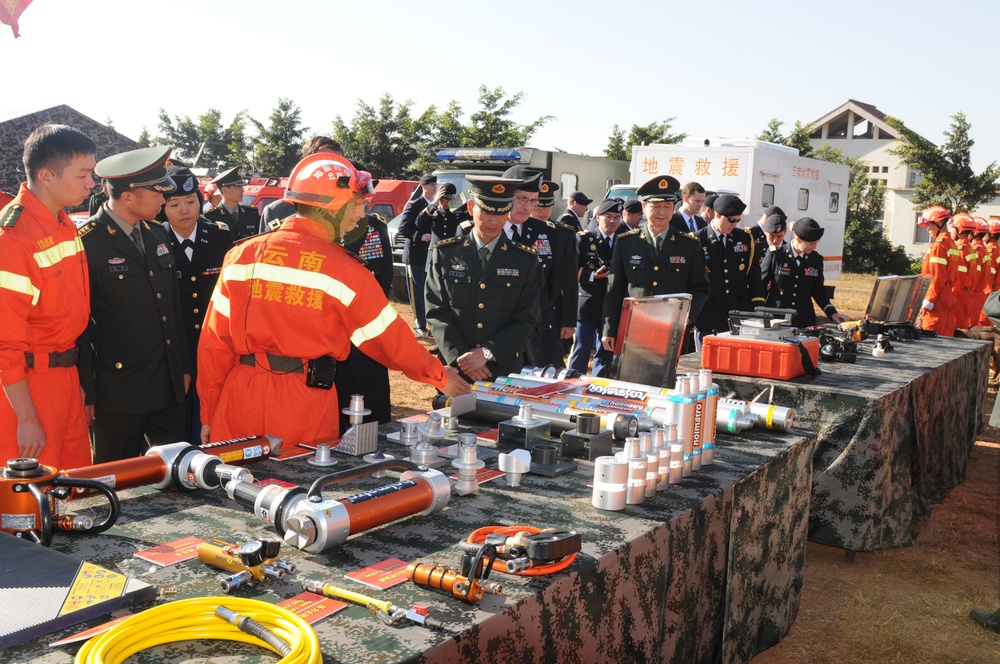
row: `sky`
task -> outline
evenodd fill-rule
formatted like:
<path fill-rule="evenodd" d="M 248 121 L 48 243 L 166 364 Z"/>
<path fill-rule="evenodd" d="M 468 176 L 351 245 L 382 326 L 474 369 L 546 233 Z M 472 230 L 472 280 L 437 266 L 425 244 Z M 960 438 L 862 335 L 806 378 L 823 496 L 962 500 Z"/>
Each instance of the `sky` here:
<path fill-rule="evenodd" d="M 294 0 L 173 0 L 167 4 L 136 0 L 34 0 L 21 16 L 19 40 L 0 24 L 0 58 L 8 75 L 0 115 L 66 104 L 98 121 L 111 120 L 119 132 L 136 139 L 144 126 L 156 136 L 158 110 L 194 118 L 212 107 L 220 110 L 226 123 L 242 109 L 264 124 L 281 96 L 295 100 L 311 133 L 328 133 L 337 114 L 350 123 L 360 99 L 373 106 L 387 92 L 398 102 L 412 100 L 414 115 L 456 99 L 468 115 L 476 111 L 479 85 L 525 95 L 512 118 L 525 124 L 545 115 L 556 116 L 534 135 L 530 147 L 600 155 L 616 122 L 624 129 L 673 118 L 673 130 L 694 137 L 753 138 L 775 117 L 790 130 L 795 121 L 812 122 L 851 99 L 873 104 L 935 143 L 942 144 L 953 114 L 963 111 L 971 125 L 973 167 L 979 171 L 1000 158 L 1000 90 L 995 77 L 999 48 L 994 42 L 1000 4 L 991 0 L 807 2 L 724 0 L 637 2 L 545 1 L 526 3 L 523 11 L 489 2 L 440 0 L 355 2 Z"/>

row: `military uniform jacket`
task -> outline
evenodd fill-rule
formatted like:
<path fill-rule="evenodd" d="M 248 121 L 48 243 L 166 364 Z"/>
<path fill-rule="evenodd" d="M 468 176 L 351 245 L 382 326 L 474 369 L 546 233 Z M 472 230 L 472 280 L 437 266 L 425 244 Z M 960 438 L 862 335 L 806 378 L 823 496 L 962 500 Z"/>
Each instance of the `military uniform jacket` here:
<path fill-rule="evenodd" d="M 764 231 L 759 224 L 756 224 L 749 228 L 745 229 L 750 235 L 754 243 L 755 257 L 757 264 L 761 264 L 768 251 L 769 244 Z"/>
<path fill-rule="evenodd" d="M 537 301 L 541 283 L 539 262 L 533 251 L 509 241 L 502 232 L 484 271 L 481 267 L 476 242 L 471 236 L 464 236 L 441 241 L 433 249 L 425 290 L 427 323 L 445 363 L 454 366 L 459 356 L 477 347 L 489 348 L 496 361 L 488 363 L 488 368 L 495 377 L 520 370 L 523 365 L 522 347 L 537 320 Z"/>
<path fill-rule="evenodd" d="M 575 232 L 580 232 L 582 229 L 580 218 L 571 210 L 567 209 L 558 219 L 558 222 L 571 228 Z"/>
<path fill-rule="evenodd" d="M 427 262 L 428 250 L 430 245 L 429 241 L 421 241 L 420 238 L 430 231 L 418 229 L 417 219 L 428 206 L 428 201 L 422 196 L 414 200 L 409 200 L 403 210 L 398 232 L 408 241 L 409 245 L 407 264 L 413 266 L 424 266 Z"/>
<path fill-rule="evenodd" d="M 699 242 L 670 228 L 659 252 L 655 248 L 655 237 L 651 233 L 647 223 L 637 229 L 620 235 L 615 243 L 613 253 L 607 293 L 603 309 L 603 337 L 616 337 L 624 298 L 679 293 L 688 293 L 693 296 L 688 320 L 696 320 L 712 290 L 706 273 L 704 253 Z"/>
<path fill-rule="evenodd" d="M 221 203 L 204 214 L 205 218 L 213 222 L 221 222 L 229 227 L 231 238 L 233 242 L 258 234 L 261 222 L 259 212 L 256 207 L 243 204 L 238 204 L 235 218 Z"/>
<path fill-rule="evenodd" d="M 425 249 L 425 265 L 429 269 L 430 259 L 430 253 L 429 248 L 434 246 L 437 242 L 454 237 L 458 234 L 459 221 L 453 212 L 449 209 L 443 209 L 437 206 L 426 206 L 416 219 L 417 235 L 430 234 L 431 238 Z"/>
<path fill-rule="evenodd" d="M 551 222 L 546 222 L 530 216 L 520 227 L 520 243 L 534 251 L 541 269 L 542 287 L 539 294 L 539 313 L 538 330 L 551 329 L 554 325 L 552 306 L 561 291 L 563 284 L 561 269 L 562 265 L 561 247 L 555 224 Z"/>
<path fill-rule="evenodd" d="M 707 226 L 699 231 L 697 236 L 705 254 L 706 266 L 711 287 L 711 293 L 695 323 L 698 330 L 705 334 L 714 334 L 728 331 L 729 310 L 752 311 L 754 307 L 764 305 L 764 291 L 754 244 L 749 232 L 736 228 L 728 235 L 724 249 L 713 227 Z"/>
<path fill-rule="evenodd" d="M 195 244 L 191 261 L 187 258 L 187 254 L 167 224 L 165 228 L 176 263 L 176 276 L 179 289 L 185 334 L 192 366 L 196 367 L 196 355 L 198 343 L 205 314 L 221 270 L 226 253 L 232 248 L 233 244 L 228 227 L 224 227 L 203 218 L 199 218 L 193 240 Z"/>
<path fill-rule="evenodd" d="M 369 213 L 367 217 L 368 229 L 364 237 L 343 247 L 347 250 L 360 258 L 378 282 L 384 293 L 387 297 L 390 291 L 393 277 L 393 263 L 387 225 L 382 217 L 374 213 Z"/>
<path fill-rule="evenodd" d="M 81 384 L 85 390 L 87 404 L 96 404 L 101 411 L 129 414 L 154 412 L 181 402 L 185 396 L 183 375 L 194 371 L 183 330 L 183 316 L 177 275 L 177 265 L 165 230 L 158 222 L 140 221 L 145 253 L 144 257 L 103 208 L 80 231 L 88 262 L 91 297 L 90 325 L 81 339 L 79 367 Z"/>
<path fill-rule="evenodd" d="M 575 328 L 578 311 L 578 254 L 577 233 L 569 226 L 560 222 L 555 222 L 556 230 L 561 254 L 559 263 L 561 280 L 560 291 L 553 305 L 553 315 L 555 324 L 560 327 Z"/>
<path fill-rule="evenodd" d="M 790 244 L 786 243 L 779 247 L 770 249 L 761 264 L 761 276 L 766 292 L 766 306 L 771 307 L 794 309 L 798 312 L 793 316 L 792 323 L 794 327 L 807 327 L 816 325 L 817 320 L 812 300 L 819 304 L 828 317 L 838 312 L 830 300 L 824 284 L 823 265 L 823 257 L 815 251 L 801 258 L 801 266 L 796 263 Z"/>
<path fill-rule="evenodd" d="M 578 268 L 578 306 L 577 317 L 579 321 L 597 324 L 601 323 L 608 282 L 608 278 L 592 279 L 592 275 L 602 266 L 610 268 L 614 245 L 622 233 L 616 233 L 613 237 L 613 241 L 610 246 L 599 230 L 580 233 Z"/>

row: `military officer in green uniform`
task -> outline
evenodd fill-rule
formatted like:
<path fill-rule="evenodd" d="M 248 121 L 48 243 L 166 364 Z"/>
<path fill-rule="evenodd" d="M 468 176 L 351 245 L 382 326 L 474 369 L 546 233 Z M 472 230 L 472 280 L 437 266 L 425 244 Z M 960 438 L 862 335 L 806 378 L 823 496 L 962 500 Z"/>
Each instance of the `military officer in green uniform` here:
<path fill-rule="evenodd" d="M 425 289 L 427 322 L 445 364 L 457 367 L 465 378 L 472 381 L 485 380 L 521 370 L 523 363 L 523 343 L 536 325 L 539 292 L 542 282 L 538 258 L 533 250 L 509 239 L 503 231 L 517 188 L 524 183 L 520 179 L 465 176 L 470 184 L 470 199 L 466 204 L 475 226 L 468 235 L 441 241 L 434 247 Z"/>
<path fill-rule="evenodd" d="M 245 181 L 241 176 L 239 166 L 225 171 L 217 175 L 210 183 L 217 186 L 222 198 L 221 202 L 203 215 L 211 221 L 223 223 L 229 227 L 233 242 L 257 234 L 260 226 L 260 215 L 257 208 L 242 203 Z"/>
<path fill-rule="evenodd" d="M 670 227 L 674 204 L 678 198 L 679 182 L 671 176 L 663 175 L 652 179 L 638 189 L 637 194 L 642 201 L 646 223 L 635 230 L 620 235 L 614 245 L 603 312 L 603 332 L 602 343 L 605 349 L 614 351 L 624 298 L 688 292 L 692 297 L 689 321 L 696 321 L 711 291 L 706 269 L 704 254 L 699 241 Z"/>
<path fill-rule="evenodd" d="M 79 369 L 88 407 L 93 416 L 95 464 L 145 454 L 147 438 L 153 445 L 184 440 L 185 398 L 194 369 L 187 345 L 177 274 L 178 267 L 165 229 L 155 219 L 164 203 L 163 194 L 173 192 L 176 186 L 165 170 L 170 147 L 150 147 L 107 157 L 98 163 L 94 172 L 108 181 L 109 199 L 80 231 L 88 262 L 91 296 L 91 323 L 81 339 Z"/>
<path fill-rule="evenodd" d="M 815 250 L 825 230 L 812 218 L 804 217 L 794 222 L 791 229 L 791 241 L 769 251 L 761 264 L 761 277 L 766 293 L 766 306 L 796 310 L 791 323 L 796 327 L 808 327 L 816 325 L 817 321 L 813 299 L 832 320 L 837 323 L 846 321 L 847 317 L 838 313 L 825 288 L 823 270 L 823 257 Z"/>

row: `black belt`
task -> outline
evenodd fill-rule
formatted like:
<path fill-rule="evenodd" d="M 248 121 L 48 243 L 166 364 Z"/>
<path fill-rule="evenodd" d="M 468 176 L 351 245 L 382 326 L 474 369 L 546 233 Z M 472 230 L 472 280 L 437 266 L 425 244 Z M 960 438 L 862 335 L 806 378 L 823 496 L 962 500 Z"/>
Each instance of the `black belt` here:
<path fill-rule="evenodd" d="M 300 358 L 275 355 L 266 352 L 268 364 L 271 371 L 287 373 L 304 373 L 307 361 Z M 254 355 L 240 355 L 240 363 L 252 367 L 258 365 Z"/>
<path fill-rule="evenodd" d="M 52 352 L 48 353 L 48 366 L 52 368 L 56 367 L 67 368 L 75 366 L 78 358 L 78 348 L 75 347 L 68 350 L 60 352 Z M 35 354 L 31 352 L 25 352 L 25 356 L 26 362 L 29 368 L 34 368 L 34 362 Z"/>

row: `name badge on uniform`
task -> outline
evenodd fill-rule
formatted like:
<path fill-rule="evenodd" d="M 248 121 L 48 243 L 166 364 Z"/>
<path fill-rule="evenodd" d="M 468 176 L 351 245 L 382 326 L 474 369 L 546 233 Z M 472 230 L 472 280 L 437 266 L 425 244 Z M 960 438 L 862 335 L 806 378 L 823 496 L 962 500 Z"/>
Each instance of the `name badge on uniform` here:
<path fill-rule="evenodd" d="M 668 257 L 671 264 L 686 264 L 686 256 L 678 256 L 672 255 Z"/>
<path fill-rule="evenodd" d="M 790 274 L 791 272 L 791 267 L 788 265 L 779 265 L 778 268 L 778 272 L 782 274 Z"/>
<path fill-rule="evenodd" d="M 468 270 L 468 266 L 463 259 L 459 259 L 453 262 L 448 271 L 450 277 L 465 278 Z"/>
<path fill-rule="evenodd" d="M 639 255 L 633 255 L 629 260 L 629 264 L 634 265 L 638 265 L 642 263 L 642 257 Z"/>
<path fill-rule="evenodd" d="M 165 244 L 161 243 L 157 245 L 156 254 L 157 256 L 161 256 L 169 253 L 169 250 Z"/>
<path fill-rule="evenodd" d="M 812 277 L 819 277 L 819 269 L 812 267 L 807 267 L 804 272 L 805 276 Z"/>
<path fill-rule="evenodd" d="M 519 277 L 519 270 L 515 268 L 497 268 L 497 275 L 500 276 Z"/>

